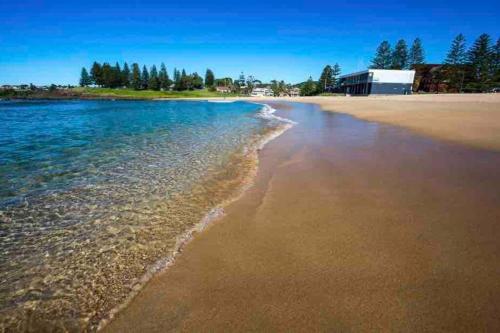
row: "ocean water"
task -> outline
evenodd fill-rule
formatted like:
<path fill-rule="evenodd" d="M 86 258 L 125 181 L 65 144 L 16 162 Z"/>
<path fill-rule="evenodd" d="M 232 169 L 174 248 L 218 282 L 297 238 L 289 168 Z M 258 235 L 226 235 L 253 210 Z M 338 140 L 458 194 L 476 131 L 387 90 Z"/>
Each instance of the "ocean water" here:
<path fill-rule="evenodd" d="M 169 263 L 181 244 L 203 219 L 218 212 L 215 208 L 237 195 L 248 181 L 256 166 L 255 149 L 266 138 L 285 128 L 286 123 L 272 115 L 268 107 L 246 102 L 225 103 L 176 101 L 80 101 L 0 101 L 0 329 L 17 330 L 42 329 L 68 331 L 95 330 L 99 323 L 137 291 L 151 274 Z"/>

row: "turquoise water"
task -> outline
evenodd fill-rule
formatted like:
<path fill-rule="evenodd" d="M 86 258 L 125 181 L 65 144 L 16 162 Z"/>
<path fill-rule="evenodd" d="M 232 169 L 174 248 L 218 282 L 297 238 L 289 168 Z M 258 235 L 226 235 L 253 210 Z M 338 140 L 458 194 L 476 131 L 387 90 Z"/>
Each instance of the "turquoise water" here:
<path fill-rule="evenodd" d="M 262 105 L 242 102 L 226 103 L 171 101 L 0 101 L 0 285 L 0 328 L 23 329 L 27 327 L 70 330 L 95 329 L 98 322 L 141 284 L 141 278 L 159 261 L 172 255 L 181 236 L 191 229 L 215 206 L 235 194 L 252 165 L 247 155 L 251 146 L 284 124 L 262 111 Z"/>

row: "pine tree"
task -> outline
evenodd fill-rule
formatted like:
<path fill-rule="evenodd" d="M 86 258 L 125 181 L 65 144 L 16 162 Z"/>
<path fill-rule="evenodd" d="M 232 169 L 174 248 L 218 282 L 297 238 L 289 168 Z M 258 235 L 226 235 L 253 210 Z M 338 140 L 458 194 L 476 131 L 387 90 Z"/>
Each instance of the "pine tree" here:
<path fill-rule="evenodd" d="M 485 88 L 484 84 L 487 82 L 490 77 L 491 69 L 493 66 L 493 55 L 491 43 L 491 37 L 487 34 L 481 34 L 476 40 L 471 48 L 468 53 L 468 63 L 472 66 L 476 82 L 481 84 L 479 88 L 483 89 Z"/>
<path fill-rule="evenodd" d="M 123 86 L 122 81 L 122 74 L 120 66 L 118 62 L 116 62 L 114 67 L 112 69 L 112 87 L 114 88 Z"/>
<path fill-rule="evenodd" d="M 451 47 L 447 55 L 445 62 L 445 64 L 452 65 L 462 65 L 466 63 L 467 59 L 466 46 L 466 42 L 465 38 L 463 34 L 458 34 L 455 38 L 452 43 Z"/>
<path fill-rule="evenodd" d="M 149 79 L 149 74 L 146 66 L 144 64 L 142 71 L 141 77 L 142 85 L 142 89 L 148 89 Z"/>
<path fill-rule="evenodd" d="M 181 73 L 180 80 L 179 90 L 181 91 L 188 90 L 190 87 L 190 83 L 187 75 L 185 69 L 183 69 Z"/>
<path fill-rule="evenodd" d="M 315 82 L 313 81 L 312 77 L 309 77 L 309 78 L 302 86 L 300 90 L 300 95 L 303 96 L 311 96 L 316 94 L 317 90 Z"/>
<path fill-rule="evenodd" d="M 175 68 L 174 69 L 173 73 L 174 85 L 174 90 L 181 90 L 180 87 L 181 81 L 181 75 L 179 71 Z"/>
<path fill-rule="evenodd" d="M 333 77 L 332 68 L 330 65 L 326 65 L 328 66 L 325 66 L 322 72 L 319 80 L 318 89 L 318 93 L 322 93 L 331 90 L 331 88 L 333 84 Z"/>
<path fill-rule="evenodd" d="M 493 50 L 493 66 L 492 70 L 493 76 L 493 80 L 498 86 L 500 83 L 500 38 L 498 38 Z"/>
<path fill-rule="evenodd" d="M 408 65 L 408 49 L 405 40 L 402 39 L 397 42 L 394 51 L 392 55 L 392 62 L 391 69 L 397 69 L 399 70 L 406 69 Z"/>
<path fill-rule="evenodd" d="M 192 88 L 195 89 L 202 89 L 203 87 L 203 80 L 201 76 L 199 76 L 195 71 L 191 76 L 191 80 Z"/>
<path fill-rule="evenodd" d="M 335 63 L 332 70 L 332 83 L 333 87 L 336 87 L 338 83 L 339 77 L 341 73 L 341 69 L 338 63 Z"/>
<path fill-rule="evenodd" d="M 81 73 L 80 82 L 79 81 L 81 87 L 84 87 L 89 85 L 93 83 L 92 82 L 91 78 L 88 73 L 85 67 L 82 67 Z"/>
<path fill-rule="evenodd" d="M 383 41 L 378 47 L 377 49 L 375 58 L 372 60 L 372 64 L 371 68 L 376 69 L 387 69 L 391 67 L 392 62 L 392 58 L 391 47 L 388 41 Z"/>
<path fill-rule="evenodd" d="M 102 66 L 101 71 L 102 86 L 104 87 L 108 87 L 108 89 L 111 85 L 112 79 L 112 69 L 110 65 L 110 64 L 105 62 Z"/>
<path fill-rule="evenodd" d="M 410 49 L 409 57 L 408 58 L 408 62 L 409 68 L 413 68 L 413 65 L 423 64 L 425 61 L 425 59 L 423 47 L 420 38 L 416 38 L 413 43 Z"/>
<path fill-rule="evenodd" d="M 102 68 L 100 64 L 96 62 L 94 62 L 91 69 L 91 79 L 94 84 L 100 86 L 102 86 Z"/>
<path fill-rule="evenodd" d="M 205 76 L 205 86 L 208 87 L 213 87 L 215 79 L 214 74 L 211 69 L 207 69 Z"/>
<path fill-rule="evenodd" d="M 467 60 L 466 43 L 465 38 L 463 34 L 458 34 L 455 38 L 452 43 L 450 49 L 444 62 L 445 64 L 442 70 L 437 70 L 444 72 L 444 77 L 449 83 L 449 87 L 456 90 L 456 91 L 461 92 L 464 84 L 465 74 L 465 65 Z"/>
<path fill-rule="evenodd" d="M 132 73 L 131 86 L 136 90 L 140 90 L 142 86 L 142 81 L 139 64 L 135 63 L 132 65 Z"/>
<path fill-rule="evenodd" d="M 153 65 L 150 71 L 150 74 L 148 84 L 148 88 L 152 90 L 159 90 L 160 88 L 160 83 L 159 81 L 157 69 L 155 65 Z"/>
<path fill-rule="evenodd" d="M 130 76 L 131 76 L 129 67 L 127 63 L 125 61 L 123 69 L 121 73 L 122 82 L 123 86 L 128 87 L 130 87 Z"/>
<path fill-rule="evenodd" d="M 165 63 L 161 63 L 159 74 L 158 73 L 159 86 L 161 90 L 168 90 L 168 84 L 167 79 L 168 81 L 168 76 L 166 68 L 167 67 L 163 64 Z"/>

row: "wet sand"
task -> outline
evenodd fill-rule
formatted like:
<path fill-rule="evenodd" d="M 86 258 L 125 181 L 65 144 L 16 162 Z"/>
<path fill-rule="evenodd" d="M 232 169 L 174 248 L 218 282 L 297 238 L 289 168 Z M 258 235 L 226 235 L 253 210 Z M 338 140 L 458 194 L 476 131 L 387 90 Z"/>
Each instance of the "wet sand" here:
<path fill-rule="evenodd" d="M 212 331 L 485 331 L 500 331 L 500 153 L 427 138 L 398 127 L 359 120 L 348 115 L 320 111 L 317 106 L 304 104 L 285 105 L 276 103 L 277 114 L 300 123 L 267 145 L 259 154 L 260 164 L 255 183 L 241 198 L 227 207 L 225 216 L 194 238 L 171 268 L 153 278 L 124 311 L 120 312 L 104 331 L 121 332 Z"/>

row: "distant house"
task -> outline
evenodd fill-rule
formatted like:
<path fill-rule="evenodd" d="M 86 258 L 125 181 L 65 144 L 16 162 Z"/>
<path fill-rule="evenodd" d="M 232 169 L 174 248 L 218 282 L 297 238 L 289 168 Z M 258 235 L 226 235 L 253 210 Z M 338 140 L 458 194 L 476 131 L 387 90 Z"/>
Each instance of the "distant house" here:
<path fill-rule="evenodd" d="M 292 88 L 288 90 L 288 95 L 291 97 L 296 97 L 300 96 L 300 89 L 296 87 Z"/>
<path fill-rule="evenodd" d="M 2 89 L 9 90 L 24 90 L 23 85 L 4 85 L 3 84 Z"/>
<path fill-rule="evenodd" d="M 341 89 L 345 94 L 354 95 L 387 94 L 411 94 L 414 80 L 415 72 L 414 70 L 397 70 L 375 69 L 369 69 L 367 70 L 340 76 L 340 85 Z"/>
<path fill-rule="evenodd" d="M 222 93 L 229 93 L 231 92 L 231 88 L 230 87 L 222 86 L 217 86 L 216 89 L 217 92 Z"/>
<path fill-rule="evenodd" d="M 261 97 L 270 96 L 274 96 L 273 92 L 270 88 L 264 87 L 266 88 L 256 88 L 258 87 L 252 89 L 251 96 L 254 97 Z"/>

